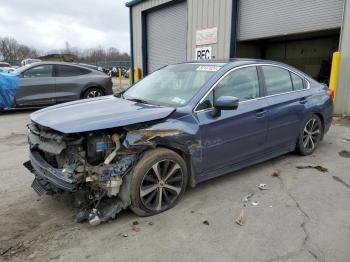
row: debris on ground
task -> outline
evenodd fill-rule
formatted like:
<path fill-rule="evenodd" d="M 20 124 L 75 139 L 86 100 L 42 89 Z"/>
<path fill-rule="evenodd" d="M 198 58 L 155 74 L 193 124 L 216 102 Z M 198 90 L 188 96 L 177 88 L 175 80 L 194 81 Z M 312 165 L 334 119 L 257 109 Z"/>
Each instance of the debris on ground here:
<path fill-rule="evenodd" d="M 240 213 L 239 215 L 235 220 L 235 221 L 238 225 L 243 226 L 245 222 L 244 211 L 244 209 L 242 208 Z"/>
<path fill-rule="evenodd" d="M 149 222 L 148 225 L 153 226 L 155 224 L 153 222 Z"/>
<path fill-rule="evenodd" d="M 128 237 L 128 234 L 124 233 L 120 233 L 119 236 L 124 238 Z"/>
<path fill-rule="evenodd" d="M 208 220 L 204 220 L 202 223 L 205 225 L 209 226 L 209 221 Z"/>
<path fill-rule="evenodd" d="M 251 203 L 254 207 L 255 206 L 259 205 L 259 202 L 258 201 L 254 201 Z"/>
<path fill-rule="evenodd" d="M 340 178 L 336 176 L 331 177 L 336 181 L 339 182 L 348 188 L 350 188 L 350 185 L 344 181 Z"/>
<path fill-rule="evenodd" d="M 140 228 L 135 225 L 132 226 L 132 231 L 136 232 L 140 232 L 141 230 L 141 228 Z"/>
<path fill-rule="evenodd" d="M 337 153 L 342 157 L 346 158 L 350 158 L 350 152 L 346 150 L 343 150 Z"/>
<path fill-rule="evenodd" d="M 249 194 L 244 197 L 243 197 L 241 201 L 244 203 L 246 203 L 250 201 L 250 198 L 255 194 L 253 193 L 249 193 Z"/>
<path fill-rule="evenodd" d="M 341 142 L 345 143 L 350 142 L 350 139 L 345 139 L 347 138 L 341 140 L 343 141 Z"/>
<path fill-rule="evenodd" d="M 329 171 L 328 170 L 328 169 L 322 166 L 318 165 L 314 166 L 308 165 L 306 166 L 298 166 L 295 168 L 300 169 L 315 169 L 319 171 L 324 173 Z"/>
<path fill-rule="evenodd" d="M 280 176 L 280 172 L 279 171 L 275 171 L 270 175 L 274 177 L 279 177 Z"/>
<path fill-rule="evenodd" d="M 0 253 L 0 257 L 10 257 L 16 254 L 25 250 L 25 247 L 22 241 L 16 244 L 12 246 L 11 246 Z"/>
<path fill-rule="evenodd" d="M 135 225 L 139 225 L 139 223 L 136 219 L 135 222 L 134 220 L 132 224 Z"/>
<path fill-rule="evenodd" d="M 260 190 L 268 190 L 269 188 L 268 189 L 267 184 L 259 184 L 258 187 Z"/>

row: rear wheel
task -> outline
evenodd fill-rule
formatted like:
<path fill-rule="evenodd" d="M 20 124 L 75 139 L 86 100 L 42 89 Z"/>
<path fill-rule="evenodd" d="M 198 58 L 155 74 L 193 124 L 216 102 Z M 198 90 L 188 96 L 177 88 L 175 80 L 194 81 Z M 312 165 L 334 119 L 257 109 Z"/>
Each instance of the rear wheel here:
<path fill-rule="evenodd" d="M 318 145 L 323 135 L 323 128 L 321 119 L 316 115 L 312 115 L 306 122 L 299 136 L 297 146 L 297 151 L 302 155 L 309 155 L 313 153 Z"/>
<path fill-rule="evenodd" d="M 160 148 L 147 151 L 134 168 L 130 191 L 131 197 L 131 210 L 136 214 L 140 216 L 150 216 L 164 211 L 175 206 L 182 196 L 187 186 L 188 176 L 186 165 L 182 157 L 173 151 L 167 149 Z"/>
<path fill-rule="evenodd" d="M 93 87 L 88 89 L 84 92 L 83 97 L 85 99 L 90 98 L 99 97 L 104 95 L 104 92 L 99 88 Z"/>

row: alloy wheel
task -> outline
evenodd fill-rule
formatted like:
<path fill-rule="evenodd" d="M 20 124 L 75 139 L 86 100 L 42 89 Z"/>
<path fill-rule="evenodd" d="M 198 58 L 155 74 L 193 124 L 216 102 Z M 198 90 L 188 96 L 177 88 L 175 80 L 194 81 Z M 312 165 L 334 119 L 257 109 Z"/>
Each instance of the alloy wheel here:
<path fill-rule="evenodd" d="M 302 140 L 303 146 L 306 150 L 311 151 L 315 148 L 320 139 L 321 133 L 321 126 L 319 122 L 316 118 L 311 118 L 306 124 L 303 131 L 303 135 Z"/>
<path fill-rule="evenodd" d="M 98 90 L 90 90 L 92 91 L 88 92 L 86 97 L 88 98 L 92 98 L 101 96 L 103 94 Z"/>
<path fill-rule="evenodd" d="M 182 190 L 184 181 L 184 175 L 182 170 L 179 164 L 172 160 L 163 160 L 154 164 L 144 176 L 140 188 L 140 198 L 144 206 L 148 209 L 153 211 L 158 212 L 165 210 L 169 206 L 178 198 Z"/>

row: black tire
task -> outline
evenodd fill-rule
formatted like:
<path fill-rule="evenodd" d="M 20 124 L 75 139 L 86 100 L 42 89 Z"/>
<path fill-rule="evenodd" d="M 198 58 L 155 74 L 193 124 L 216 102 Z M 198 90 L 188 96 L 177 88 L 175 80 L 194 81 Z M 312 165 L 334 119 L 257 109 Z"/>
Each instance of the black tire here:
<path fill-rule="evenodd" d="M 318 115 L 313 114 L 312 116 L 308 118 L 299 134 L 296 150 L 299 154 L 306 156 L 306 155 L 310 155 L 314 152 L 317 147 L 323 136 L 324 128 L 323 130 L 323 125 L 321 120 Z"/>
<path fill-rule="evenodd" d="M 84 92 L 82 96 L 83 99 L 92 98 L 96 97 L 103 96 L 105 95 L 103 90 L 99 88 L 95 87 L 91 87 L 93 88 L 89 88 L 85 91 Z"/>
<path fill-rule="evenodd" d="M 147 151 L 142 157 L 133 169 L 132 178 L 130 187 L 131 203 L 130 209 L 138 216 L 149 216 L 154 215 L 169 209 L 176 205 L 183 195 L 187 186 L 188 178 L 188 173 L 185 161 L 178 154 L 171 150 L 163 148 L 158 148 Z M 155 169 L 158 169 L 161 180 L 157 179 Z M 173 171 L 171 175 L 169 174 Z"/>

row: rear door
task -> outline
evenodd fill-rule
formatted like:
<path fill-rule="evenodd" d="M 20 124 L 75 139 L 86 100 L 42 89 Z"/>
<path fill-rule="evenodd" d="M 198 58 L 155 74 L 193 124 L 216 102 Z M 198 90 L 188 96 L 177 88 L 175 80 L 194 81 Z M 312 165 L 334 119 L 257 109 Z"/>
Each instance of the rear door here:
<path fill-rule="evenodd" d="M 215 95 L 211 92 L 203 99 L 196 109 L 203 147 L 202 156 L 202 164 L 205 178 L 216 176 L 222 172 L 215 172 L 219 169 L 226 171 L 232 169 L 234 165 L 248 161 L 263 154 L 266 140 L 267 130 L 267 104 L 264 98 L 260 98 L 260 83 L 256 66 L 250 66 L 232 71 L 221 80 L 214 89 Z M 235 110 L 223 110 L 219 117 L 212 117 L 212 108 L 214 96 L 217 98 L 221 96 L 234 96 L 240 99 L 239 107 Z"/>
<path fill-rule="evenodd" d="M 67 65 L 58 65 L 58 63 L 55 67 L 56 83 L 56 97 L 57 103 L 75 100 L 80 98 L 83 90 L 83 88 L 86 82 L 86 75 L 92 72 L 88 69 L 75 66 Z"/>
<path fill-rule="evenodd" d="M 266 146 L 267 154 L 276 151 L 284 151 L 295 146 L 300 129 L 300 125 L 305 111 L 305 105 L 307 102 L 309 95 L 304 92 L 306 83 L 299 75 L 281 67 L 267 65 L 261 67 L 264 83 L 269 112 L 268 131 Z"/>
<path fill-rule="evenodd" d="M 53 64 L 43 64 L 45 65 L 40 65 L 30 68 L 22 73 L 20 81 L 20 87 L 15 97 L 16 105 L 25 106 L 37 106 L 54 104 L 56 102 L 55 97 L 55 79 L 53 76 Z"/>

